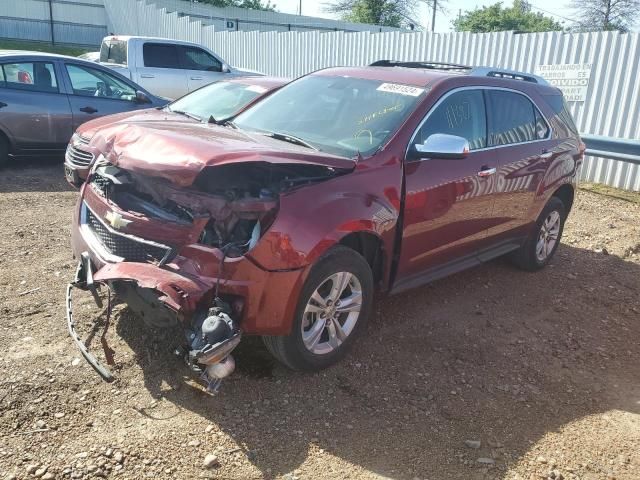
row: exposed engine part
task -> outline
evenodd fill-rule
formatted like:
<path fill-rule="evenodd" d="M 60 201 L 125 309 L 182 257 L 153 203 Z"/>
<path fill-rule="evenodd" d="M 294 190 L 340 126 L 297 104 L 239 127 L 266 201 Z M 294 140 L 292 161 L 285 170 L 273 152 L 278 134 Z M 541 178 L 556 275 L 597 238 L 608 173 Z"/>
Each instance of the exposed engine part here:
<path fill-rule="evenodd" d="M 234 372 L 235 363 L 230 353 L 240 343 L 241 333 L 230 316 L 231 307 L 220 298 L 216 298 L 213 306 L 207 312 L 195 316 L 193 327 L 185 331 L 190 349 L 184 358 L 193 371 L 199 372 L 202 380 L 206 383 L 208 392 L 214 394 L 219 390 L 222 379 Z"/>
<path fill-rule="evenodd" d="M 151 289 L 139 287 L 135 282 L 127 281 L 111 281 L 108 286 L 113 290 L 117 297 L 126 303 L 132 312 L 142 319 L 147 326 L 154 328 L 169 328 L 176 325 L 180 322 L 175 312 L 166 307 L 159 298 L 161 294 Z"/>

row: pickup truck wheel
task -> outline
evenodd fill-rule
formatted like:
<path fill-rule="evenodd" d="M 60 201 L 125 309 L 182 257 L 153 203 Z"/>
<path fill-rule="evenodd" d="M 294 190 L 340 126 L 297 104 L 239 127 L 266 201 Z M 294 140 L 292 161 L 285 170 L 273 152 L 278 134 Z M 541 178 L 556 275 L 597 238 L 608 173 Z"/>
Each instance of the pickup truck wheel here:
<path fill-rule="evenodd" d="M 0 168 L 7 166 L 8 162 L 9 149 L 9 145 L 6 139 L 0 133 Z"/>
<path fill-rule="evenodd" d="M 514 253 L 513 259 L 516 265 L 525 270 L 530 271 L 536 271 L 541 269 L 549 263 L 560 243 L 567 214 L 565 205 L 558 197 L 552 197 L 549 201 L 541 213 L 530 235 L 522 247 Z"/>
<path fill-rule="evenodd" d="M 338 361 L 348 350 L 357 336 L 363 329 L 372 309 L 373 289 L 373 278 L 371 269 L 365 259 L 358 253 L 347 247 L 337 246 L 324 255 L 313 267 L 303 287 L 296 310 L 291 334 L 287 336 L 270 336 L 262 337 L 267 348 L 280 362 L 295 370 L 314 371 L 328 367 Z"/>

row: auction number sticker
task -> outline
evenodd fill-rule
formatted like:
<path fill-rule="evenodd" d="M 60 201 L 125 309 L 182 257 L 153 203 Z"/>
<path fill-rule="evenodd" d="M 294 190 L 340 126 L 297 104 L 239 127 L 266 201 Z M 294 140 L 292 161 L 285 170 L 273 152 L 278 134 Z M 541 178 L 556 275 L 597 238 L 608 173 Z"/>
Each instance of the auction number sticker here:
<path fill-rule="evenodd" d="M 416 97 L 420 95 L 424 92 L 424 89 L 416 87 L 401 84 L 387 83 L 382 83 L 376 90 L 385 92 L 394 93 L 403 95 Z"/>

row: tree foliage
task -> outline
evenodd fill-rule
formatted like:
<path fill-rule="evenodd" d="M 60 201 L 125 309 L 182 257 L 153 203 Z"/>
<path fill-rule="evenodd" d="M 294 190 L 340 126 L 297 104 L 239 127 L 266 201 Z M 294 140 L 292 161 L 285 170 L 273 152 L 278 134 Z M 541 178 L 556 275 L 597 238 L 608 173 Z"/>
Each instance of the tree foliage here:
<path fill-rule="evenodd" d="M 415 17 L 418 0 L 338 0 L 324 4 L 326 12 L 339 14 L 343 20 L 356 23 L 364 23 L 384 26 L 397 27 L 406 26 L 412 23 L 416 23 L 411 19 Z"/>
<path fill-rule="evenodd" d="M 270 0 L 265 1 L 261 0 L 197 0 L 198 3 L 203 3 L 211 5 L 217 7 L 231 7 L 229 6 L 251 9 L 258 10 L 271 11 L 275 11 L 275 5 L 272 5 Z"/>
<path fill-rule="evenodd" d="M 635 22 L 640 16 L 640 0 L 573 0 L 571 5 L 579 21 L 579 30 L 618 30 L 626 33 L 633 26 Z"/>
<path fill-rule="evenodd" d="M 530 7 L 525 1 L 515 0 L 512 7 L 503 7 L 502 1 L 486 7 L 468 11 L 452 22 L 456 31 L 483 32 L 511 31 L 526 32 L 537 32 L 563 30 L 563 26 L 552 18 L 536 12 L 532 12 Z"/>

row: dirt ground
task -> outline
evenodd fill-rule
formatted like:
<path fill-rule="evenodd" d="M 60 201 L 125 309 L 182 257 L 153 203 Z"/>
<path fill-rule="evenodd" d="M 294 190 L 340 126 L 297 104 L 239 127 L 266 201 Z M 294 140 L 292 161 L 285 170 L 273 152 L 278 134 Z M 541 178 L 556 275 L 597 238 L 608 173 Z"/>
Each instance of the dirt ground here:
<path fill-rule="evenodd" d="M 640 479 L 640 204 L 581 190 L 555 260 L 546 270 L 532 275 L 515 269 L 502 259 L 378 303 L 365 335 L 342 363 L 319 374 L 295 374 L 272 362 L 259 340 L 246 338 L 235 356 L 239 368 L 223 385 L 219 397 L 206 396 L 172 352 L 175 332 L 148 331 L 124 307 L 118 307 L 107 339 L 116 353 L 116 382 L 105 384 L 81 358 L 66 330 L 63 289 L 75 270 L 69 246 L 69 222 L 76 195 L 62 180 L 62 165 L 34 163 L 0 173 L 0 478 L 252 478 L 447 479 Z M 100 311 L 83 296 L 75 308 L 85 334 Z M 212 468 L 202 466 L 206 455 L 214 464 Z"/>

